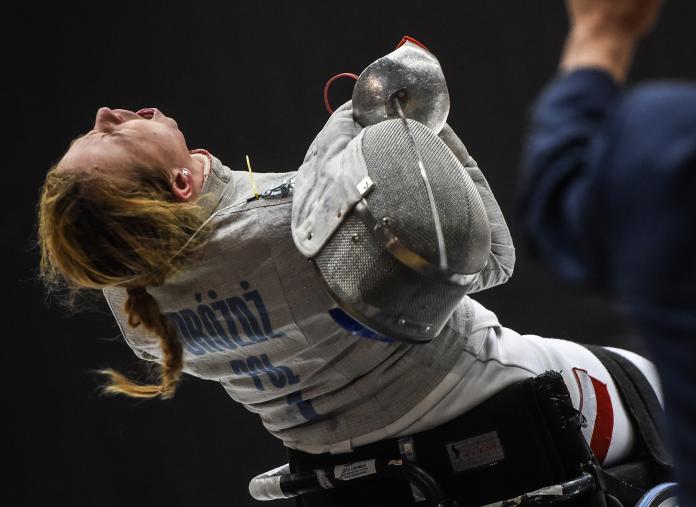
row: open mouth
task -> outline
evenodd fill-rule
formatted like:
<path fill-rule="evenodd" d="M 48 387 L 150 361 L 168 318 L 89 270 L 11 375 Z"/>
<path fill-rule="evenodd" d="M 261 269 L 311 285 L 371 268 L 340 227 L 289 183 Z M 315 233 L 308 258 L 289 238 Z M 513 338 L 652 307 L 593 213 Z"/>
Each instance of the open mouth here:
<path fill-rule="evenodd" d="M 140 116 L 145 119 L 152 119 L 156 110 L 153 108 L 144 108 L 137 111 L 136 114 Z"/>

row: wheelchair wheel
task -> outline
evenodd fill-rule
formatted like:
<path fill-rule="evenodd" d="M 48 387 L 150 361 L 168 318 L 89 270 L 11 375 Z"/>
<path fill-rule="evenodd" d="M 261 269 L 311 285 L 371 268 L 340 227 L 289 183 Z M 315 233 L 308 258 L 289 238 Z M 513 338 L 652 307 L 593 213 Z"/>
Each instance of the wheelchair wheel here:
<path fill-rule="evenodd" d="M 662 483 L 649 490 L 641 498 L 636 505 L 636 507 L 678 507 L 677 490 L 677 483 Z"/>

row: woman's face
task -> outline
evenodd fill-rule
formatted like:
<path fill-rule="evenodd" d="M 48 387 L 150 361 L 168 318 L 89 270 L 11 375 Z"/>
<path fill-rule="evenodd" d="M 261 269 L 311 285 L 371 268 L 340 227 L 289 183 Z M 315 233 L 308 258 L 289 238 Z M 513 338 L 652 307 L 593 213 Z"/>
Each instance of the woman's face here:
<path fill-rule="evenodd" d="M 117 171 L 132 167 L 163 168 L 174 171 L 179 168 L 190 167 L 191 159 L 185 140 L 175 121 L 153 108 L 142 109 L 136 113 L 128 110 L 103 107 L 97 111 L 93 130 L 75 140 L 59 164 L 60 170 L 81 170 L 88 171 L 96 169 L 108 171 Z"/>

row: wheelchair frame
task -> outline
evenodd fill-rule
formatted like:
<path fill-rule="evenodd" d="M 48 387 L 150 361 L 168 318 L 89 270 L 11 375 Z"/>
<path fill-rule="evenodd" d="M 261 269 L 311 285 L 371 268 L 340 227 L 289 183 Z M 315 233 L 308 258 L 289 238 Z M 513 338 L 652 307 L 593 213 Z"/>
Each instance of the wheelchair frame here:
<path fill-rule="evenodd" d="M 662 442 L 644 438 L 644 446 L 647 451 L 641 460 L 605 470 L 597 461 L 580 431 L 583 416 L 573 408 L 567 389 L 559 373 L 547 372 L 541 375 L 513 384 L 459 419 L 437 429 L 442 433 L 414 435 L 415 453 L 427 452 L 427 447 L 442 445 L 442 439 L 463 438 L 461 425 L 465 434 L 484 433 L 503 424 L 495 418 L 506 420 L 523 415 L 526 426 L 514 425 L 514 433 L 503 433 L 508 438 L 531 428 L 551 439 L 540 448 L 556 458 L 551 462 L 565 471 L 559 474 L 552 468 L 536 478 L 532 475 L 507 485 L 507 474 L 516 472 L 510 466 L 525 467 L 529 460 L 522 452 L 535 452 L 534 447 L 511 448 L 513 452 L 502 461 L 493 463 L 497 469 L 490 472 L 490 486 L 506 481 L 502 491 L 515 495 L 501 500 L 482 493 L 481 484 L 474 482 L 468 487 L 460 481 L 453 486 L 452 479 L 440 477 L 450 495 L 455 494 L 459 500 L 471 496 L 471 504 L 486 507 L 500 507 L 518 505 L 552 505 L 574 500 L 585 495 L 590 506 L 603 507 L 610 505 L 624 507 L 662 505 L 654 500 L 673 494 L 674 485 L 669 486 L 651 500 L 645 500 L 647 493 L 665 480 L 667 469 L 660 455 L 651 449 Z M 255 477 L 249 484 L 250 495 L 258 500 L 283 499 L 305 494 L 345 488 L 373 478 L 395 478 L 405 480 L 420 492 L 429 505 L 453 507 L 459 504 L 447 496 L 445 490 L 429 472 L 409 457 L 366 447 L 354 455 L 335 456 L 331 460 L 299 454 L 292 473 L 288 464 Z M 536 463 L 541 464 L 546 454 L 536 456 Z M 510 423 L 500 429 L 512 432 Z M 457 428 L 457 434 L 450 436 L 451 428 Z M 425 460 L 428 467 L 434 462 Z M 527 489 L 538 485 L 542 486 L 532 490 Z M 384 489 L 386 496 L 392 493 Z M 426 450 L 417 450 L 424 445 Z"/>

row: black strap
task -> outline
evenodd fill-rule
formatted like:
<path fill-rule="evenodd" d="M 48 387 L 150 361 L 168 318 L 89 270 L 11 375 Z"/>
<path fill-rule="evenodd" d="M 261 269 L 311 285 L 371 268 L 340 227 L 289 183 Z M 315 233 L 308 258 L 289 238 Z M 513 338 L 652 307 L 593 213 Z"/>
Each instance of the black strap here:
<path fill-rule="evenodd" d="M 594 474 L 600 486 L 601 490 L 616 498 L 620 499 L 622 505 L 635 505 L 647 490 L 632 484 L 598 466 L 594 470 Z"/>
<path fill-rule="evenodd" d="M 664 422 L 663 411 L 655 392 L 643 373 L 630 361 L 622 355 L 596 345 L 585 345 L 606 367 L 614 381 L 632 420 L 637 428 L 650 455 L 660 467 L 669 469 L 673 468 L 673 461 L 664 443 Z"/>

